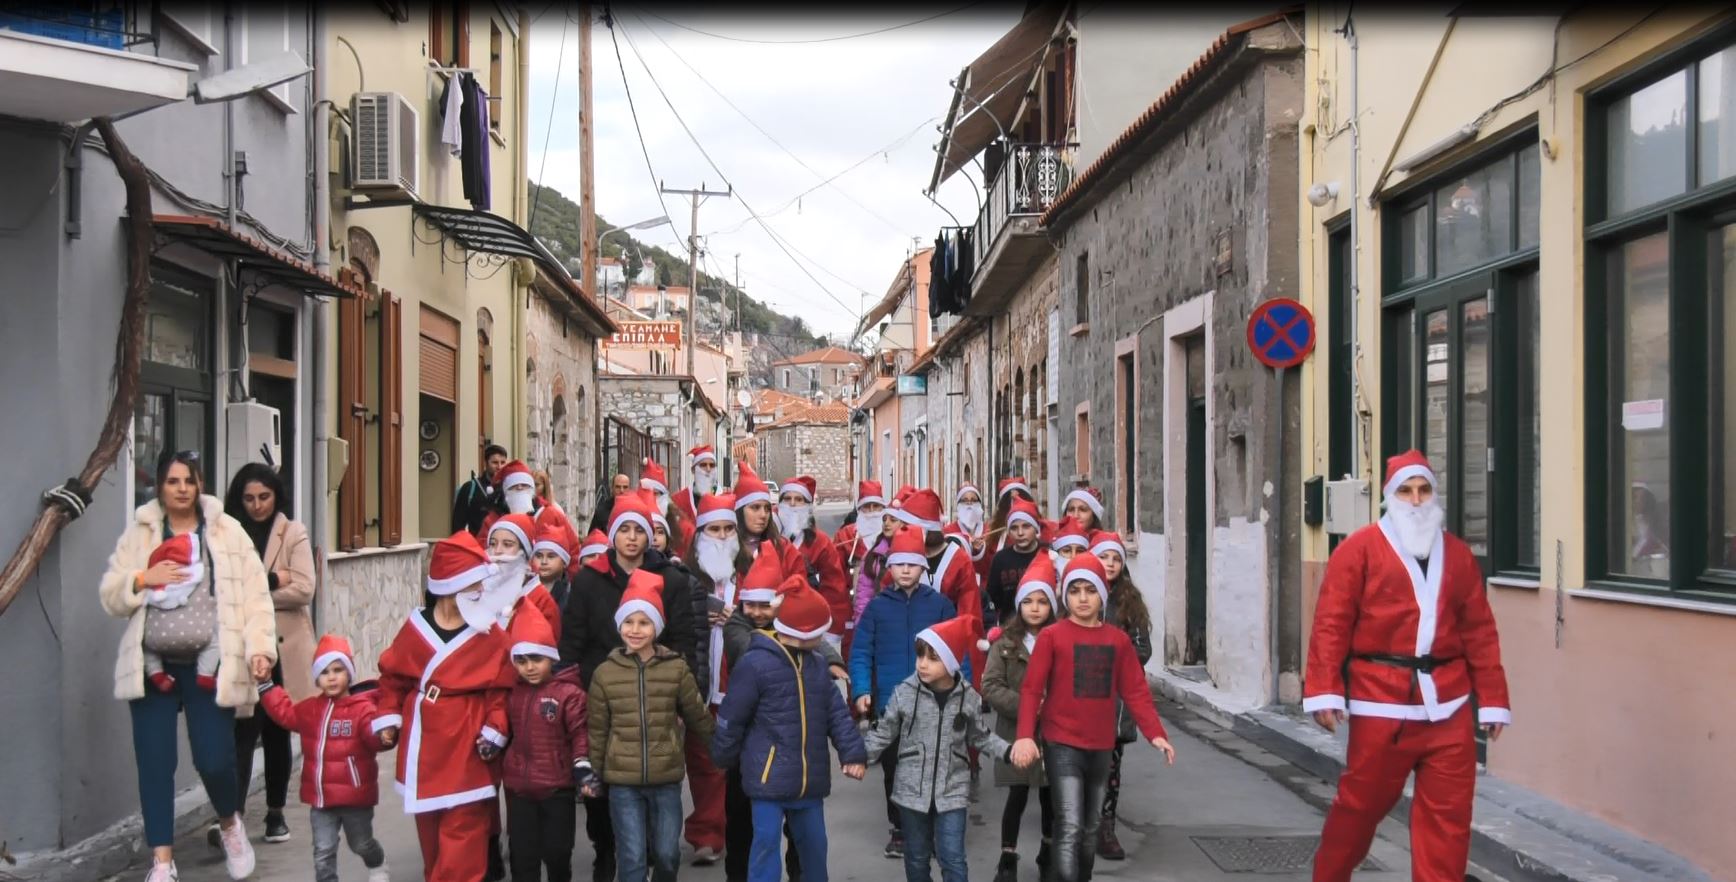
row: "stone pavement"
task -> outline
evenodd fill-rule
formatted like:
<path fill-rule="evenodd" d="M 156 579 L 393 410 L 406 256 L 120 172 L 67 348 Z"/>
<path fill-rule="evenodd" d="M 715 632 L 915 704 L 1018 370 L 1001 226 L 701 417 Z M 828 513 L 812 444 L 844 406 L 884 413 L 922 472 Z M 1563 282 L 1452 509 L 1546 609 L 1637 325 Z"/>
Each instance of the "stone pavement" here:
<path fill-rule="evenodd" d="M 1246 875 L 1227 871 L 1209 856 L 1199 840 L 1215 837 L 1314 837 L 1322 821 L 1317 799 L 1304 799 L 1297 788 L 1317 788 L 1310 796 L 1330 795 L 1330 787 L 1283 760 L 1175 704 L 1161 704 L 1179 755 L 1175 767 L 1163 767 L 1160 754 L 1140 742 L 1129 746 L 1123 776 L 1121 839 L 1130 856 L 1125 863 L 1098 862 L 1098 878 L 1175 882 L 1228 882 Z M 883 880 L 901 878 L 902 866 L 881 856 L 887 833 L 877 768 L 859 784 L 834 773 L 834 793 L 827 806 L 833 880 Z M 257 880 L 306 880 L 312 873 L 305 807 L 291 807 L 289 815 L 295 839 L 272 846 L 258 842 L 263 808 L 257 793 L 250 803 L 249 816 L 259 858 Z M 1004 797 L 986 774 L 970 813 L 967 842 L 972 879 L 991 878 L 998 855 L 999 816 Z M 386 848 L 394 882 L 411 882 L 421 877 L 413 824 L 402 812 L 388 782 L 383 782 L 384 800 L 376 815 L 376 832 Z M 1401 882 L 1409 877 L 1405 827 L 1389 819 L 1370 857 L 1383 869 L 1358 873 L 1357 882 Z M 182 882 L 221 882 L 225 877 L 220 854 L 207 847 L 201 835 L 186 838 L 176 849 Z M 1033 803 L 1026 813 L 1020 882 L 1036 881 L 1037 810 Z M 588 879 L 591 854 L 581 826 L 574 858 L 576 879 Z M 1253 842 L 1219 855 L 1219 860 L 1260 857 L 1259 850 L 1283 843 Z M 682 867 L 683 879 L 724 882 L 721 865 L 709 868 Z M 359 860 L 345 850 L 340 856 L 340 874 L 347 881 L 366 877 Z M 1261 873 L 1259 878 L 1279 882 L 1303 882 L 1308 876 L 1305 859 L 1297 870 Z M 141 861 L 119 879 L 142 879 L 146 866 Z M 1485 882 L 1500 882 L 1494 875 L 1474 869 Z M 1308 844 L 1289 847 L 1306 855 Z M 389 767 L 390 755 L 382 755 L 382 765 Z"/>

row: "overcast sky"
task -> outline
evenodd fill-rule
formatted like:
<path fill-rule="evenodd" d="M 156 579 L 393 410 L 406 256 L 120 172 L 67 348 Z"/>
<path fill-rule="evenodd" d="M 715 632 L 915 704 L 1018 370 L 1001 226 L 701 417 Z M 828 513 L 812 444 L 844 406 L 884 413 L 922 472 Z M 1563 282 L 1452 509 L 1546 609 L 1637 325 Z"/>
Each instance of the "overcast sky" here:
<path fill-rule="evenodd" d="M 861 312 L 882 297 L 917 236 L 927 244 L 950 218 L 920 194 L 932 171 L 938 124 L 952 96 L 948 81 L 1018 21 L 1018 7 L 985 2 L 964 12 L 874 35 L 805 43 L 909 23 L 944 10 L 900 9 L 807 17 L 726 15 L 693 8 L 615 6 L 615 37 L 652 168 L 668 187 L 725 189 L 724 178 L 735 185 L 739 199 L 709 199 L 700 208 L 699 230 L 707 251 L 700 268 L 730 278 L 739 253 L 743 286 L 750 295 L 803 319 L 819 333 L 848 335 Z M 633 233 L 673 252 L 684 251 L 691 206 L 682 196 L 659 196 L 641 152 L 609 29 L 598 20 L 593 30 L 596 193 L 599 212 L 614 224 L 629 224 L 668 212 L 674 225 Z M 577 200 L 579 187 L 577 24 L 564 18 L 557 2 L 532 25 L 529 176 Z M 937 194 L 962 224 L 974 223 L 978 196 L 960 175 Z M 671 111 L 670 102 L 721 172 L 712 169 Z M 794 259 L 748 215 L 749 205 L 786 244 Z M 828 185 L 821 182 L 867 159 Z"/>

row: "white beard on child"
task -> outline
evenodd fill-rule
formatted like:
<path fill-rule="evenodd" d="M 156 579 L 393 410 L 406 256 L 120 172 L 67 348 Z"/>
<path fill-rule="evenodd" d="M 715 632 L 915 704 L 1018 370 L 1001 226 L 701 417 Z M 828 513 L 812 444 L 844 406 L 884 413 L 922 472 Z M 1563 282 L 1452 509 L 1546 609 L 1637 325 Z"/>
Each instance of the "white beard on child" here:
<path fill-rule="evenodd" d="M 857 535 L 865 540 L 870 547 L 879 541 L 883 530 L 884 520 L 886 516 L 884 512 L 860 515 L 857 522 Z"/>
<path fill-rule="evenodd" d="M 693 476 L 693 491 L 695 495 L 707 495 L 713 492 L 716 483 L 715 472 L 704 472 L 694 469 Z"/>
<path fill-rule="evenodd" d="M 956 514 L 959 524 L 974 536 L 978 533 L 984 522 L 984 509 L 980 503 L 968 503 L 958 505 Z"/>
<path fill-rule="evenodd" d="M 467 625 L 480 631 L 484 631 L 500 622 L 500 617 L 521 594 L 525 569 L 522 560 L 523 555 L 517 555 L 520 562 L 518 566 L 495 564 L 492 573 L 485 577 L 478 588 L 459 593 L 456 598 L 460 613 Z"/>
<path fill-rule="evenodd" d="M 510 512 L 516 514 L 527 514 L 531 512 L 534 502 L 534 491 L 528 488 L 516 487 L 506 491 L 504 495 L 507 506 Z"/>
<path fill-rule="evenodd" d="M 1444 510 L 1438 497 L 1431 497 L 1429 501 L 1418 506 L 1398 499 L 1390 499 L 1387 504 L 1387 515 L 1405 552 L 1418 560 L 1429 557 L 1433 552 L 1437 539 L 1441 536 L 1444 519 Z"/>
<path fill-rule="evenodd" d="M 793 541 L 806 530 L 811 522 L 812 510 L 810 506 L 804 505 L 797 506 L 781 506 L 777 516 L 782 534 Z"/>
<path fill-rule="evenodd" d="M 700 569 L 716 583 L 734 576 L 735 559 L 740 549 L 739 539 L 733 536 L 727 539 L 722 539 L 702 533 L 696 537 L 697 563 Z"/>

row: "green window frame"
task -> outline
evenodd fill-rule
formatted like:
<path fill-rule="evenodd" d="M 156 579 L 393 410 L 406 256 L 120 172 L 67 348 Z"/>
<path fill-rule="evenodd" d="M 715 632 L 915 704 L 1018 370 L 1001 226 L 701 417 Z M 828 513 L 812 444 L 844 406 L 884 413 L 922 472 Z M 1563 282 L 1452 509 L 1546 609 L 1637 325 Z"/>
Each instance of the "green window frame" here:
<path fill-rule="evenodd" d="M 208 493 L 228 477 L 212 471 L 221 468 L 215 456 L 214 369 L 215 292 L 212 281 L 162 262 L 152 263 L 152 291 L 147 312 L 140 369 L 140 396 L 135 406 L 133 452 L 134 504 L 141 504 L 155 497 L 155 463 L 163 450 L 196 450 L 200 455 Z"/>
<path fill-rule="evenodd" d="M 1588 584 L 1604 589 L 1736 604 L 1736 472 L 1732 472 L 1730 441 L 1736 438 L 1736 357 L 1729 340 L 1736 290 L 1736 137 L 1736 27 L 1728 26 L 1586 96 L 1585 348 L 1586 352 L 1586 570 Z M 1625 163 L 1630 152 L 1646 160 L 1633 166 L 1681 176 L 1636 180 Z"/>
<path fill-rule="evenodd" d="M 1540 572 L 1541 505 L 1538 497 L 1536 320 L 1538 291 L 1538 138 L 1533 127 L 1491 140 L 1475 157 L 1404 187 L 1384 201 L 1381 209 L 1382 255 L 1382 453 L 1387 457 L 1411 448 L 1423 449 L 1439 472 L 1448 528 L 1471 544 L 1485 572 L 1535 580 Z"/>

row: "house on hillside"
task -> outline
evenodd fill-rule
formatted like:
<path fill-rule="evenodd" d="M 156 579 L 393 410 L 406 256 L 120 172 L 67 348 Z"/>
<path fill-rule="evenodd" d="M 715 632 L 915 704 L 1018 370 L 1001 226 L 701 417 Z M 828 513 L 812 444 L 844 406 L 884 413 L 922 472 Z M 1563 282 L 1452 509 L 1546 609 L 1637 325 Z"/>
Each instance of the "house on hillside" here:
<path fill-rule="evenodd" d="M 856 353 L 837 347 L 829 346 L 772 362 L 773 389 L 813 400 L 850 400 L 849 392 L 856 374 L 865 362 L 864 358 Z"/>

